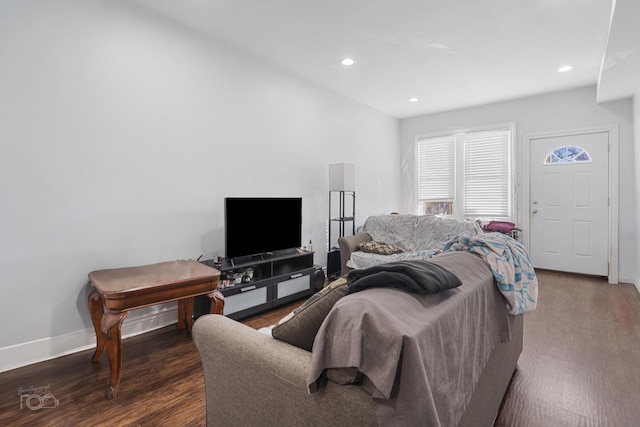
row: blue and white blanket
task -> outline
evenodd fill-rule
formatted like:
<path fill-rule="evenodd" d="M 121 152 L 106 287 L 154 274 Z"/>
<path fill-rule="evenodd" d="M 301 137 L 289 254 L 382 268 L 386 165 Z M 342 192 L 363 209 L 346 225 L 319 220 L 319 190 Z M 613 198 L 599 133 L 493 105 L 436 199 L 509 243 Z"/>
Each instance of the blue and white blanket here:
<path fill-rule="evenodd" d="M 478 254 L 487 261 L 490 266 L 499 288 L 506 300 L 509 313 L 515 315 L 534 310 L 537 304 L 538 290 L 538 281 L 529 256 L 524 246 L 514 239 L 502 233 L 493 232 L 473 236 L 457 235 L 444 245 L 443 252 L 454 251 L 466 251 Z"/>

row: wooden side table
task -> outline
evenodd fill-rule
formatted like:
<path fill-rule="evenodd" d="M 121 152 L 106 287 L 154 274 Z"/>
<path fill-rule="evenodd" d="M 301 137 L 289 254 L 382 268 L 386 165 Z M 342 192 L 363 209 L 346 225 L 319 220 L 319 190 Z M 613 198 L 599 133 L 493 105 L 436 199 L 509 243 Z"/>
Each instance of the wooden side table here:
<path fill-rule="evenodd" d="M 194 296 L 207 295 L 211 300 L 211 314 L 222 314 L 224 303 L 223 295 L 217 289 L 220 274 L 218 270 L 195 261 L 181 260 L 134 267 L 92 271 L 88 276 L 95 289 L 90 295 L 88 303 L 96 336 L 97 343 L 92 362 L 97 362 L 106 346 L 110 369 L 110 380 L 106 394 L 108 400 L 117 397 L 122 371 L 122 348 L 121 327 L 130 310 L 172 301 L 178 301 L 178 327 L 186 329 L 187 333 L 191 333 Z"/>

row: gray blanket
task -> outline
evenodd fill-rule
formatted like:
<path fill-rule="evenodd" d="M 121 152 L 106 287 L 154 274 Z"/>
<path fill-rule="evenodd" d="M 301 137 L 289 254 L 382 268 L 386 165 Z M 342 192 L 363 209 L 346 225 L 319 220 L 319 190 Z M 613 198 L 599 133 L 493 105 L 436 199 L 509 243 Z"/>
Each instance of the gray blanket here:
<path fill-rule="evenodd" d="M 456 426 L 470 399 L 478 379 L 493 349 L 500 343 L 511 340 L 505 301 L 495 285 L 493 275 L 487 264 L 477 256 L 466 252 L 453 252 L 440 255 L 431 260 L 455 274 L 462 282 L 461 286 L 434 294 L 422 295 L 389 288 L 375 288 L 345 296 L 337 302 L 323 323 L 314 342 L 308 386 L 311 393 L 318 391 L 324 369 L 355 367 L 364 374 L 374 401 L 379 426 Z"/>

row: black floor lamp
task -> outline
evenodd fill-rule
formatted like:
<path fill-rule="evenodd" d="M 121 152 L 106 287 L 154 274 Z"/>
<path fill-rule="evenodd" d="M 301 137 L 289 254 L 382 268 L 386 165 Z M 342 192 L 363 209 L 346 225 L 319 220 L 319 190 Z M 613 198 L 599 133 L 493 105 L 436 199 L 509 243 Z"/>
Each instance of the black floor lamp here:
<path fill-rule="evenodd" d="M 346 231 L 351 227 L 351 234 L 355 234 L 355 206 L 356 202 L 355 183 L 355 165 L 346 163 L 329 164 L 329 212 L 328 237 L 327 276 L 333 279 L 340 274 L 341 269 L 340 252 L 336 245 L 332 245 L 332 229 L 335 224 L 338 228 L 338 238 L 345 236 Z"/>

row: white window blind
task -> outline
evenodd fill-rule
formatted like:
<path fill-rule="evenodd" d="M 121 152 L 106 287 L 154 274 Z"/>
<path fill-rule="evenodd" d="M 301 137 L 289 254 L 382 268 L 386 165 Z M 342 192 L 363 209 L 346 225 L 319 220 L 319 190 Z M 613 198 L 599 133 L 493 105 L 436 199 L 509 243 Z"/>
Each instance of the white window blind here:
<path fill-rule="evenodd" d="M 464 189 L 464 217 L 480 216 L 501 217 L 509 217 L 510 174 L 509 161 L 510 155 L 509 150 L 510 130 L 500 130 L 496 131 L 469 133 L 464 136 L 464 160 L 465 164 Z"/>
<path fill-rule="evenodd" d="M 488 129 L 456 131 L 446 135 L 431 136 L 424 135 L 416 138 L 417 213 L 432 211 L 436 201 L 436 212 L 443 214 L 442 202 L 449 201 L 448 207 L 444 213 L 466 218 L 504 219 L 512 220 L 512 194 L 513 190 L 512 175 L 513 124 Z"/>
<path fill-rule="evenodd" d="M 427 201 L 454 200 L 455 176 L 455 143 L 456 141 L 454 136 L 446 136 L 448 137 L 426 139 L 418 141 L 417 146 L 417 178 L 418 176 L 417 191 L 419 200 Z"/>

